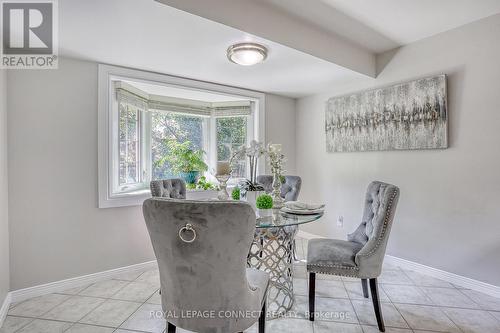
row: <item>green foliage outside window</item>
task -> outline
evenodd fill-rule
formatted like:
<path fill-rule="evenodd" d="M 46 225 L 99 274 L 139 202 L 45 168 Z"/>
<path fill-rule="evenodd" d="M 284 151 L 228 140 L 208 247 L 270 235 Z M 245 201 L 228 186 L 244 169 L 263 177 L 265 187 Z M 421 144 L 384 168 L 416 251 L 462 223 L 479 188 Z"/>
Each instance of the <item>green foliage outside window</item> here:
<path fill-rule="evenodd" d="M 122 185 L 136 183 L 140 181 L 139 172 L 138 137 L 139 119 L 139 110 L 136 108 L 122 102 L 119 107 L 119 184 Z"/>
<path fill-rule="evenodd" d="M 248 116 L 236 116 L 234 117 L 220 117 L 216 119 L 217 152 L 217 161 L 228 161 L 231 157 L 232 153 L 242 146 L 247 144 L 247 128 Z M 236 166 L 233 170 L 232 176 L 236 178 L 241 178 L 246 177 L 246 164 L 244 156 L 240 161 L 237 161 Z"/>
<path fill-rule="evenodd" d="M 157 161 L 158 165 L 162 165 L 168 163 L 171 169 L 171 172 L 177 175 L 184 173 L 195 171 L 203 172 L 207 170 L 208 166 L 204 161 L 204 153 L 202 149 L 194 150 L 191 147 L 191 141 L 186 141 L 181 143 L 172 139 L 166 141 L 166 145 L 168 153 Z"/>
<path fill-rule="evenodd" d="M 201 117 L 158 111 L 154 111 L 151 116 L 152 128 L 151 133 L 152 175 L 152 179 L 165 179 L 179 176 L 179 174 L 175 173 L 170 164 L 165 157 L 170 154 L 170 147 L 168 143 L 172 140 L 181 143 L 189 142 L 189 148 L 195 151 L 201 150 L 203 146 L 203 120 Z"/>

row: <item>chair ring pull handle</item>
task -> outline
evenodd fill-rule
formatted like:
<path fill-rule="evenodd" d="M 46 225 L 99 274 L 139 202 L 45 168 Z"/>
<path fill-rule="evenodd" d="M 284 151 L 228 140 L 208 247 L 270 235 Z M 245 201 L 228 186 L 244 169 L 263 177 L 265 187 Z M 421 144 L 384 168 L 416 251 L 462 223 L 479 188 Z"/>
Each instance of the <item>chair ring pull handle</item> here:
<path fill-rule="evenodd" d="M 188 223 L 180 229 L 178 234 L 180 239 L 184 242 L 187 243 L 193 243 L 197 236 L 196 232 L 193 227 L 190 223 Z M 182 235 L 186 232 L 190 232 L 192 233 L 192 237 L 191 239 L 187 239 Z"/>

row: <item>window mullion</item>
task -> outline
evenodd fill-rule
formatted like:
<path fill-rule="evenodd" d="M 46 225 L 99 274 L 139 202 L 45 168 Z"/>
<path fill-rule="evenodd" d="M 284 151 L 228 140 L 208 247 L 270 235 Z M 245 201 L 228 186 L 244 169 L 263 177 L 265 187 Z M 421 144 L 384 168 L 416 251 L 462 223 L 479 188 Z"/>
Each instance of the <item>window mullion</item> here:
<path fill-rule="evenodd" d="M 142 173 L 141 182 L 147 185 L 151 181 L 152 177 L 152 170 L 151 133 L 151 113 L 143 110 L 141 118 L 142 122 L 141 129 L 141 137 L 140 135 L 142 151 L 141 152 L 141 175 Z"/>
<path fill-rule="evenodd" d="M 212 116 L 206 120 L 207 128 L 207 133 L 205 136 L 206 143 L 205 144 L 207 148 L 207 152 L 209 164 L 209 168 L 215 171 L 217 166 L 217 151 L 216 132 L 216 128 L 215 117 Z M 208 178 L 213 178 L 210 174 Z"/>

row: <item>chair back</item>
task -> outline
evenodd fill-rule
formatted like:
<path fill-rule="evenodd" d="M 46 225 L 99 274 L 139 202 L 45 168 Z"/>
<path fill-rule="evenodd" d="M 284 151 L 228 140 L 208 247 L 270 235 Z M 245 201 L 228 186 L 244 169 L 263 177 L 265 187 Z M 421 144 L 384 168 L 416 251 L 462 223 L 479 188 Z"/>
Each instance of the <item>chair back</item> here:
<path fill-rule="evenodd" d="M 281 187 L 281 197 L 287 201 L 296 201 L 299 195 L 301 187 L 301 178 L 298 176 L 285 176 L 285 181 Z M 273 175 L 259 175 L 257 178 L 257 182 L 261 184 L 264 188 L 267 193 L 271 193 L 273 190 L 272 184 L 273 182 Z"/>
<path fill-rule="evenodd" d="M 348 240 L 362 244 L 363 248 L 356 254 L 355 260 L 360 268 L 360 274 L 372 278 L 380 275 L 383 261 L 389 236 L 393 222 L 400 191 L 397 186 L 377 181 L 373 181 L 368 187 L 365 199 L 364 211 L 362 221 L 358 227 L 353 233 L 348 235 Z"/>
<path fill-rule="evenodd" d="M 155 180 L 150 182 L 151 193 L 153 197 L 161 197 L 179 199 L 186 199 L 186 185 L 184 180 L 180 179 L 173 179 Z"/>
<path fill-rule="evenodd" d="M 143 202 L 143 213 L 158 263 L 160 275 L 162 307 L 166 314 L 166 320 L 178 327 L 192 331 L 206 333 L 236 332 L 245 330 L 255 322 L 256 318 L 227 315 L 247 311 L 261 311 L 261 298 L 257 289 L 250 287 L 246 275 L 247 257 L 255 232 L 255 213 L 249 204 L 241 201 L 198 201 L 157 198 L 151 198 Z M 193 314 L 202 314 L 195 317 L 181 316 L 189 311 Z"/>

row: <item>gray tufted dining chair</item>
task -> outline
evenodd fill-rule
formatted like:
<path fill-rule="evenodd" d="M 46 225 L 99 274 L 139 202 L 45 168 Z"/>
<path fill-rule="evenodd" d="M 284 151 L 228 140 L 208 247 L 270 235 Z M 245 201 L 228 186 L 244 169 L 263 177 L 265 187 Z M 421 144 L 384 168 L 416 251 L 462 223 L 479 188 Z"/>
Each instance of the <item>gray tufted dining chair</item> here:
<path fill-rule="evenodd" d="M 174 179 L 155 180 L 151 181 L 150 184 L 151 193 L 153 197 L 162 197 L 180 199 L 186 199 L 186 186 L 185 181 L 181 179 L 173 178 Z"/>
<path fill-rule="evenodd" d="M 383 260 L 399 197 L 399 188 L 391 184 L 375 181 L 368 186 L 365 200 L 365 204 L 362 222 L 354 232 L 348 235 L 348 240 L 324 239 L 313 239 L 308 242 L 307 269 L 309 273 L 309 320 L 314 321 L 315 295 L 315 283 L 316 273 L 361 278 L 364 298 L 368 298 L 368 280 L 369 280 L 371 295 L 379 330 L 385 333 L 385 329 L 378 292 L 377 279 L 381 273 Z"/>
<path fill-rule="evenodd" d="M 302 182 L 300 176 L 284 176 L 286 181 L 282 184 L 281 189 L 281 197 L 287 201 L 297 201 L 300 191 Z M 259 175 L 257 178 L 257 183 L 261 184 L 264 188 L 267 193 L 269 193 L 273 191 L 272 185 L 273 181 L 273 175 Z"/>
<path fill-rule="evenodd" d="M 248 203 L 240 201 L 196 201 L 181 199 L 151 198 L 143 202 L 143 213 L 158 263 L 160 275 L 162 309 L 167 315 L 167 333 L 176 332 L 176 327 L 201 333 L 227 333 L 242 332 L 259 320 L 259 333 L 265 333 L 265 305 L 269 280 L 268 274 L 259 270 L 246 268 L 247 257 L 254 235 L 256 220 L 254 211 Z M 193 318 L 179 315 L 186 312 L 207 314 Z"/>

